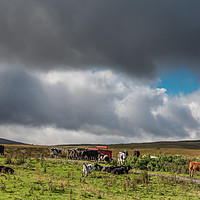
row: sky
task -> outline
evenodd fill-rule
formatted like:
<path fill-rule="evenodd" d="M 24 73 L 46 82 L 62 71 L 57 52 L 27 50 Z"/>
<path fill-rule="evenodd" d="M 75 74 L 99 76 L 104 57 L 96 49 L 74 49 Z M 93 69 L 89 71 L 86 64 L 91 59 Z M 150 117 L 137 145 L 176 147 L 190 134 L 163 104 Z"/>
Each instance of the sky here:
<path fill-rule="evenodd" d="M 0 137 L 30 144 L 96 144 L 127 143 L 161 141 L 194 140 L 200 138 L 200 89 L 199 85 L 200 81 L 200 17 L 199 12 L 200 2 L 195 0 L 170 0 L 166 1 L 154 0 L 123 0 L 64 0 L 60 1 L 50 0 L 1 0 L 0 5 Z"/>

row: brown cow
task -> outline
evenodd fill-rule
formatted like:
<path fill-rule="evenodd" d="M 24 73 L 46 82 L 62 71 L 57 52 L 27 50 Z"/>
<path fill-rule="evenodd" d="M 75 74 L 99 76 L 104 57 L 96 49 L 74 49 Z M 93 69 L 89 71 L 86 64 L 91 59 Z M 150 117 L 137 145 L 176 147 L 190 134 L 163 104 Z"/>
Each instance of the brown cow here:
<path fill-rule="evenodd" d="M 199 162 L 191 161 L 190 160 L 189 167 L 189 173 L 190 177 L 193 177 L 193 174 L 194 170 L 199 171 L 200 171 L 200 163 Z"/>

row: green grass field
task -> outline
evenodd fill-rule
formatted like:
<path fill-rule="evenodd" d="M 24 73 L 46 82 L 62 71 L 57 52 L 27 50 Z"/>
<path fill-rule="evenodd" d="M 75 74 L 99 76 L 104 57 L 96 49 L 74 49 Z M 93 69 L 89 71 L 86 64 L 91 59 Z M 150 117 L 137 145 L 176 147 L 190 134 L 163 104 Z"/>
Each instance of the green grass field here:
<path fill-rule="evenodd" d="M 49 151 L 48 147 L 18 146 L 6 146 L 6 155 L 0 158 L 0 165 L 9 166 L 15 170 L 15 174 L 0 174 L 0 199 L 32 199 L 57 199 L 61 200 L 72 199 L 110 199 L 161 199 L 199 199 L 200 195 L 200 185 L 191 182 L 179 180 L 178 178 L 171 178 L 163 176 L 149 176 L 146 171 L 161 174 L 170 174 L 178 176 L 188 176 L 188 166 L 187 162 L 189 158 L 183 158 L 168 154 L 165 155 L 163 151 L 158 160 L 151 160 L 147 157 L 138 159 L 130 158 L 127 162 L 135 168 L 133 170 L 141 171 L 141 174 L 134 174 L 132 173 L 120 175 L 113 175 L 109 173 L 95 171 L 88 178 L 82 177 L 82 165 L 77 162 L 69 164 L 64 154 L 61 159 L 53 160 L 48 160 L 49 156 Z M 199 178 L 199 172 L 195 172 L 194 177 Z M 158 153 L 157 150 L 154 155 Z"/>
<path fill-rule="evenodd" d="M 27 159 L 20 162 L 16 159 L 12 159 L 12 164 L 8 165 L 15 170 L 15 175 L 7 175 L 1 174 L 0 179 L 0 196 L 4 199 L 80 199 L 160 199 L 199 199 L 200 192 L 199 191 L 199 185 L 181 181 L 175 178 L 171 179 L 163 177 L 149 177 L 145 171 L 141 175 L 136 175 L 131 173 L 127 175 L 114 175 L 104 172 L 94 172 L 88 178 L 82 177 L 82 165 L 76 163 L 72 164 L 64 162 L 39 159 Z M 5 157 L 0 160 L 2 164 L 6 162 Z"/>

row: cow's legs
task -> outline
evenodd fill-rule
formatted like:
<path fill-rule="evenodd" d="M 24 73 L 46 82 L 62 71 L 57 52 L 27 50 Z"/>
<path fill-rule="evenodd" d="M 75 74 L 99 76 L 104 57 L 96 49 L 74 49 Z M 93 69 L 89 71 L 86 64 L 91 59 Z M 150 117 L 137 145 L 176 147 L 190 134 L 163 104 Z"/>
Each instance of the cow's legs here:
<path fill-rule="evenodd" d="M 193 177 L 194 169 L 191 169 L 191 177 Z"/>

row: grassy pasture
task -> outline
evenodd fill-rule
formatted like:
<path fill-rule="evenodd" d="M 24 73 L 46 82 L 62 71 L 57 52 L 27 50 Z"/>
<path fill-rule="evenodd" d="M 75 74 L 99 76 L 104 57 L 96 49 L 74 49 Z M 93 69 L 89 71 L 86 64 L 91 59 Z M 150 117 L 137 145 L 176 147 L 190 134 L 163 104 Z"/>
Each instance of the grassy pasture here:
<path fill-rule="evenodd" d="M 193 183 L 179 180 L 175 178 L 167 178 L 163 176 L 156 177 L 148 175 L 146 170 L 141 170 L 143 174 L 136 174 L 130 173 L 127 175 L 121 175 L 119 176 L 101 172 L 94 172 L 88 178 L 82 177 L 82 166 L 76 162 L 73 164 L 67 163 L 66 155 L 62 154 L 62 160 L 48 160 L 45 158 L 49 158 L 49 146 L 17 145 L 5 145 L 5 156 L 0 158 L 0 165 L 5 165 L 15 169 L 15 175 L 10 175 L 0 174 L 0 199 L 60 199 L 117 199 L 181 199 L 199 199 L 200 193 L 200 186 Z M 143 154 L 160 155 L 160 159 L 163 159 L 164 155 L 183 155 L 187 157 L 198 157 L 200 151 L 188 149 L 149 148 L 147 149 L 143 148 L 138 150 Z M 114 158 L 120 150 L 128 150 L 130 156 L 135 149 L 121 148 L 112 148 Z M 137 167 L 138 163 L 143 165 L 143 160 L 137 161 L 133 159 L 128 160 L 132 166 L 135 167 L 134 170 L 139 170 Z M 187 164 L 181 162 L 176 165 L 183 168 L 188 168 Z M 188 172 L 184 170 L 183 175 L 188 177 Z M 168 172 L 169 173 L 179 175 L 176 171 Z M 164 174 L 167 172 L 156 171 L 156 173 Z M 200 177 L 197 171 L 195 174 L 195 178 Z M 73 147 L 62 147 L 65 148 L 75 148 Z"/>

